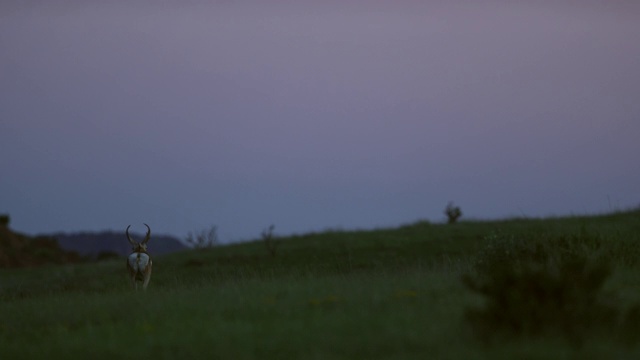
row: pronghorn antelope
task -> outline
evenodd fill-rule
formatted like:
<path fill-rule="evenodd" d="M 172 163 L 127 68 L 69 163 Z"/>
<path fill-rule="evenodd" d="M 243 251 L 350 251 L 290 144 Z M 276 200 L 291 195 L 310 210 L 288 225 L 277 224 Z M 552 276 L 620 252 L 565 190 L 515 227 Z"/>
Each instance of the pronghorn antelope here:
<path fill-rule="evenodd" d="M 138 286 L 137 281 L 143 281 L 143 290 L 147 288 L 150 278 L 152 270 L 152 262 L 151 258 L 147 252 L 147 247 L 146 243 L 150 240 L 151 231 L 148 225 L 144 224 L 148 230 L 144 239 L 138 243 L 131 238 L 128 232 L 130 225 L 126 228 L 126 235 L 132 247 L 132 252 L 127 259 L 127 266 L 132 283 L 136 290 Z"/>

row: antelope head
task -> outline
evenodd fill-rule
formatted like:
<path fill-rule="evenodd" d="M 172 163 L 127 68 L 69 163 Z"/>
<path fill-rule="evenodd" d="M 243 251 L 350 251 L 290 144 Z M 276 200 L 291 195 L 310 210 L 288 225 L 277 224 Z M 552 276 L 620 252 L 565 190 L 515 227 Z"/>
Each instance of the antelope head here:
<path fill-rule="evenodd" d="M 146 253 L 147 251 L 147 243 L 150 239 L 151 232 L 150 228 L 147 224 L 143 224 L 148 228 L 145 238 L 140 242 L 139 243 L 133 240 L 129 234 L 128 231 L 131 225 L 129 225 L 126 229 L 126 235 L 129 242 L 132 246 L 132 250 L 133 252 L 137 252 Z"/>
<path fill-rule="evenodd" d="M 147 252 L 147 243 L 150 239 L 151 233 L 150 227 L 146 224 L 144 224 L 147 228 L 147 232 L 145 237 L 141 242 L 137 242 L 132 239 L 128 231 L 131 225 L 127 227 L 125 232 L 128 240 L 132 247 L 132 252 L 127 259 L 127 268 L 129 272 L 131 281 L 134 287 L 137 289 L 138 281 L 143 281 L 143 287 L 146 291 L 150 278 L 152 269 L 152 261 L 150 256 Z"/>

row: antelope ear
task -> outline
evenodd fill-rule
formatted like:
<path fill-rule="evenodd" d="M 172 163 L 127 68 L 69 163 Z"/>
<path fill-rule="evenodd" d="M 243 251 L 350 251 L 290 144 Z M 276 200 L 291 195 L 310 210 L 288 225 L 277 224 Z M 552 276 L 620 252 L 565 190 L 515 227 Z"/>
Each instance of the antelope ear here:
<path fill-rule="evenodd" d="M 135 246 L 136 244 L 131 238 L 128 232 L 129 229 L 131 225 L 129 225 L 126 229 L 125 233 L 126 233 L 127 238 L 131 245 Z"/>
<path fill-rule="evenodd" d="M 148 230 L 146 235 L 144 239 L 141 243 L 141 244 L 145 244 L 150 240 L 151 232 L 150 227 L 145 223 L 144 225 L 146 226 Z"/>

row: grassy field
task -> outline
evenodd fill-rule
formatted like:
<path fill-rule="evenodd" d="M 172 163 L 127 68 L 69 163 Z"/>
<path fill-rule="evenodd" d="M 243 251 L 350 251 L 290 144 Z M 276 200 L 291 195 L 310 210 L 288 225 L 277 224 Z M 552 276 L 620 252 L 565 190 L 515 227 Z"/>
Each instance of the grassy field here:
<path fill-rule="evenodd" d="M 624 359 L 640 358 L 640 344 L 635 335 L 640 328 L 640 267 L 640 209 L 601 216 L 493 221 L 469 221 L 451 225 L 422 222 L 393 229 L 348 232 L 332 231 L 280 239 L 276 257 L 270 256 L 260 241 L 156 257 L 150 287 L 146 292 L 132 290 L 126 280 L 124 259 L 99 263 L 0 270 L 0 359 L 43 358 L 139 358 L 174 359 L 180 357 L 226 359 Z M 510 294 L 505 304 L 491 298 L 491 289 Z M 500 304 L 501 318 L 491 311 L 491 301 Z M 485 293 L 468 285 L 471 278 Z"/>

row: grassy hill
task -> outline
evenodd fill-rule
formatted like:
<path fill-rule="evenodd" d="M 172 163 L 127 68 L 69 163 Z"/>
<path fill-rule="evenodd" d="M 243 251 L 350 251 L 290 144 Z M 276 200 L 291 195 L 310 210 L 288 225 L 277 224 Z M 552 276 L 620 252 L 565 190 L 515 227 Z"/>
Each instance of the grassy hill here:
<path fill-rule="evenodd" d="M 147 292 L 133 292 L 125 276 L 124 259 L 87 264 L 69 264 L 37 268 L 0 270 L 0 358 L 64 358 L 88 356 L 95 358 L 168 358 L 186 357 L 228 359 L 459 359 L 640 358 L 640 276 L 640 209 L 604 215 L 541 219 L 511 219 L 499 221 L 468 221 L 450 225 L 421 222 L 396 228 L 365 231 L 337 231 L 278 238 L 276 256 L 271 256 L 261 241 L 156 256 L 150 286 Z"/>

